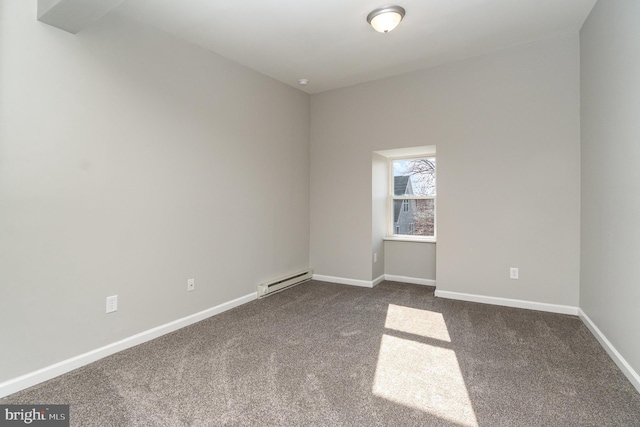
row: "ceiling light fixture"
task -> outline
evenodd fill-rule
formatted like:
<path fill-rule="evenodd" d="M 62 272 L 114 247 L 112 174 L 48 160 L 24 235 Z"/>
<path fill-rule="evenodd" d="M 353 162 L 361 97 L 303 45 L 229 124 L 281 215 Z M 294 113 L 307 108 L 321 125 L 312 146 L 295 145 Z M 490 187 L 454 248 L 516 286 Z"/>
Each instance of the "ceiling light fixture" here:
<path fill-rule="evenodd" d="M 399 6 L 383 6 L 372 11 L 367 17 L 367 21 L 377 32 L 386 33 L 393 30 L 398 25 L 405 15 L 405 9 Z"/>

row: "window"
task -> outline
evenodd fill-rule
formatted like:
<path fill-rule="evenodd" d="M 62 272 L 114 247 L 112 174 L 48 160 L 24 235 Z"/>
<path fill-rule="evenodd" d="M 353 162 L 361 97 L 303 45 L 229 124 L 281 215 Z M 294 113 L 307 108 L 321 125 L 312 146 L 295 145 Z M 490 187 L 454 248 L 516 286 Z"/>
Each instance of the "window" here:
<path fill-rule="evenodd" d="M 390 159 L 390 175 L 392 179 L 390 185 L 389 208 L 389 226 L 390 234 L 396 237 L 410 236 L 414 239 L 432 241 L 436 238 L 436 217 L 435 213 L 436 189 L 436 159 L 434 155 L 429 157 L 417 157 L 398 159 Z"/>

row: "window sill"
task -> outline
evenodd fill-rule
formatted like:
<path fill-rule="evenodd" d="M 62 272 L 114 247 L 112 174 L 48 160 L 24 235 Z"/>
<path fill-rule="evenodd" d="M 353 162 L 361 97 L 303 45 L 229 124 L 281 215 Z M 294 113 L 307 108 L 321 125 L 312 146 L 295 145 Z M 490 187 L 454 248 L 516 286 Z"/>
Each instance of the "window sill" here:
<path fill-rule="evenodd" d="M 388 236 L 383 238 L 383 240 L 388 241 L 399 241 L 403 242 L 422 243 L 430 243 L 434 244 L 436 243 L 436 239 L 432 238 L 422 238 L 408 237 Z"/>

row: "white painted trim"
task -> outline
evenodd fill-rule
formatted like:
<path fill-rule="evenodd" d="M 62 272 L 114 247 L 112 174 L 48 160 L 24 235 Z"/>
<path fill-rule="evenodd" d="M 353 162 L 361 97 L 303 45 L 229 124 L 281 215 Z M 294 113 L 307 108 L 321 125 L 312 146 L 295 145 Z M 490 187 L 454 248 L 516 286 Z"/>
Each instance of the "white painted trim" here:
<path fill-rule="evenodd" d="M 385 236 L 383 239 L 384 241 L 401 242 L 418 243 L 437 244 L 436 239 L 431 237 L 414 237 L 402 235 L 395 235 L 393 236 Z"/>
<path fill-rule="evenodd" d="M 384 275 L 385 274 L 381 275 L 377 278 L 372 281 L 372 285 L 373 287 L 377 286 L 377 285 L 385 280 L 386 276 Z"/>
<path fill-rule="evenodd" d="M 338 277 L 313 274 L 313 280 L 321 281 L 340 284 L 363 287 L 371 288 L 375 287 L 373 281 L 370 281 L 355 279 L 344 278 Z"/>
<path fill-rule="evenodd" d="M 599 342 L 619 368 L 637 390 L 640 392 L 640 376 L 616 349 L 612 344 L 582 309 L 578 309 L 578 315 L 583 322 Z"/>
<path fill-rule="evenodd" d="M 429 286 L 436 286 L 436 280 L 417 278 L 403 276 L 385 274 L 385 280 L 399 282 L 414 284 Z"/>
<path fill-rule="evenodd" d="M 382 275 L 372 281 L 345 278 L 313 274 L 313 280 L 323 281 L 333 283 L 349 285 L 362 287 L 373 288 L 384 280 L 388 280 L 407 283 L 431 286 L 436 286 L 436 282 L 434 280 L 392 275 Z"/>
<path fill-rule="evenodd" d="M 578 316 L 578 307 L 545 303 L 496 297 L 445 291 L 435 289 L 435 297 L 474 302 L 526 309 L 542 311 L 563 314 L 574 315 Z"/>
<path fill-rule="evenodd" d="M 24 375 L 0 383 L 0 398 L 14 393 L 71 371 L 108 356 L 159 337 L 241 305 L 257 299 L 257 293 L 255 292 L 205 310 L 142 332 L 107 345 L 73 357 Z"/>

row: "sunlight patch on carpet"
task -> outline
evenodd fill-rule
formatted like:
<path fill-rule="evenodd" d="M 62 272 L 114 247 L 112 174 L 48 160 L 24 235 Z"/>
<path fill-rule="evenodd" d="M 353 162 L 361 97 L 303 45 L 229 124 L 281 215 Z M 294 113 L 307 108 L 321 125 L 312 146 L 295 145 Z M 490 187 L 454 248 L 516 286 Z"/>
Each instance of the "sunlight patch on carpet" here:
<path fill-rule="evenodd" d="M 424 337 L 437 339 L 442 341 L 451 342 L 451 340 L 443 317 L 441 313 L 401 306 L 390 304 L 387 313 L 385 328 L 408 333 Z"/>
<path fill-rule="evenodd" d="M 442 314 L 394 305 L 390 305 L 385 325 L 387 329 L 415 335 L 415 340 L 395 336 L 390 332 L 382 336 L 372 391 L 375 395 L 405 406 L 410 407 L 466 427 L 479 427 L 455 352 L 447 347 L 451 341 Z M 426 344 L 423 337 L 442 341 L 442 346 Z"/>

